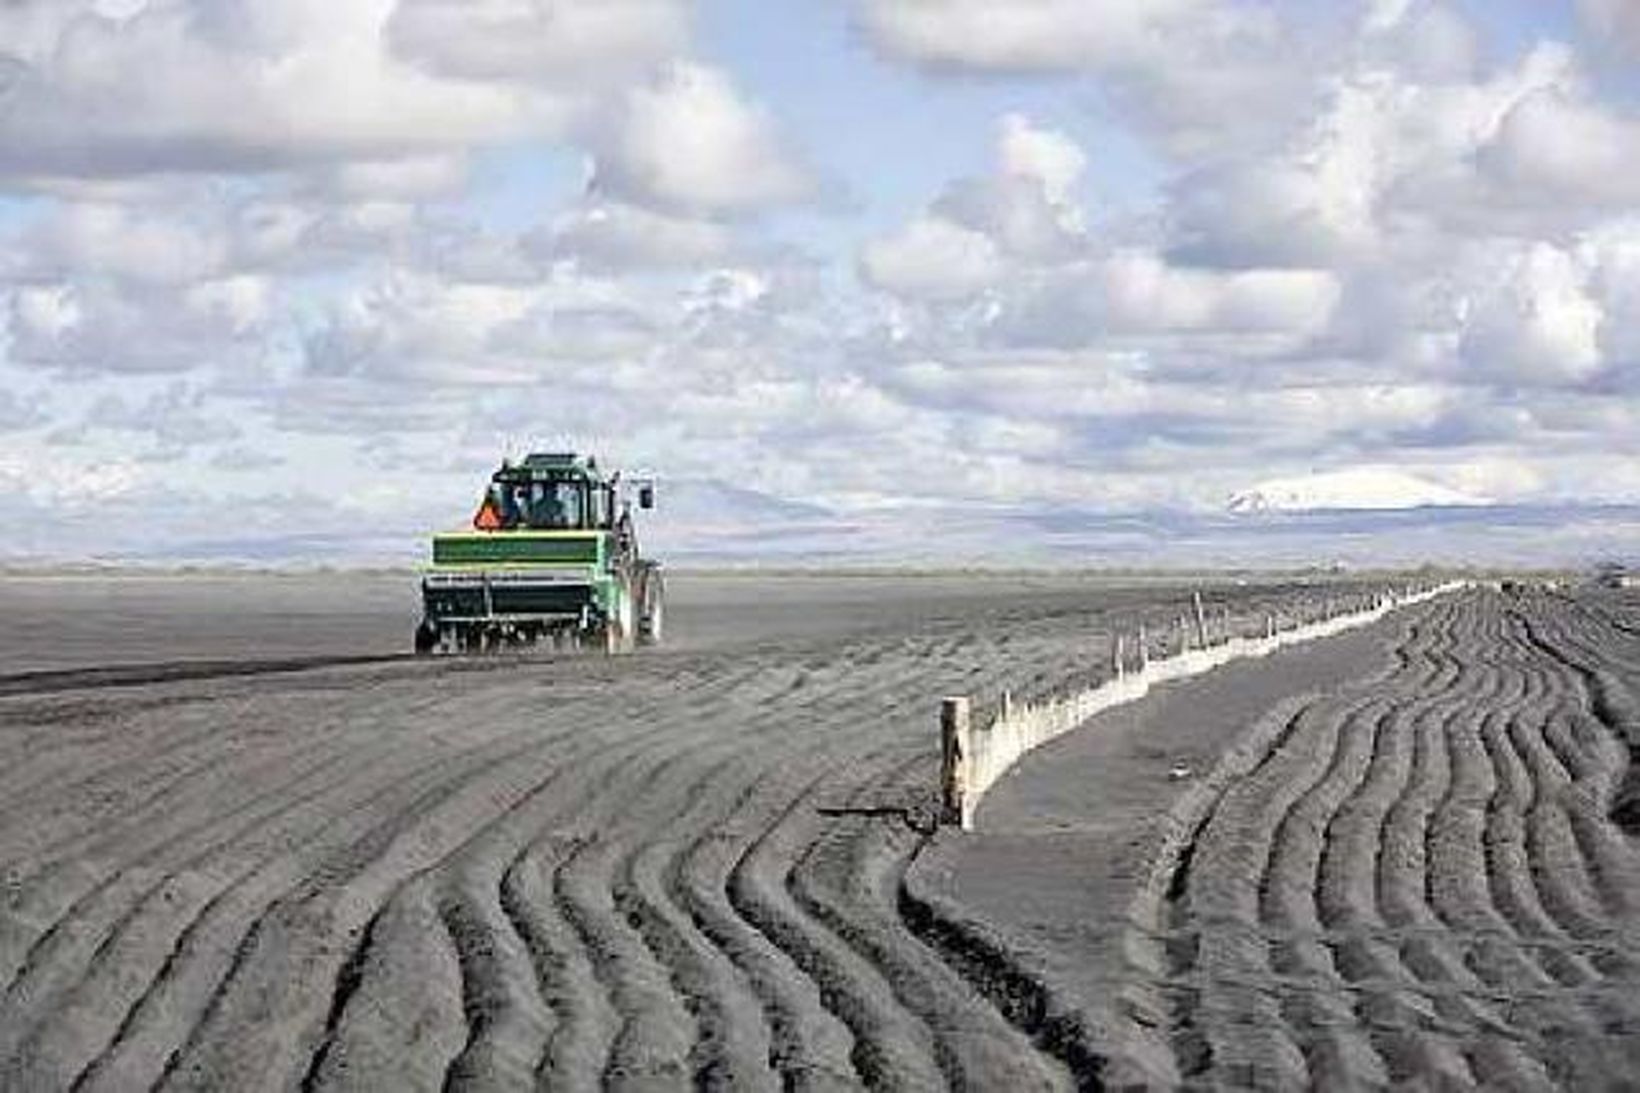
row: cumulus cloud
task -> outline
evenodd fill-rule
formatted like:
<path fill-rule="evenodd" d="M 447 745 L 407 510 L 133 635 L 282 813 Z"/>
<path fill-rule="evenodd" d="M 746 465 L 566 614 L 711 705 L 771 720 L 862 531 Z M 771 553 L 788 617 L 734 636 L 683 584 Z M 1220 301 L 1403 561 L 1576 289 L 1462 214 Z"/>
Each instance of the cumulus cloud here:
<path fill-rule="evenodd" d="M 896 55 L 921 63 L 1002 70 L 1061 70 L 1127 62 L 1134 57 L 1162 53 L 1168 40 L 1216 17 L 1218 5 L 1207 0 L 1161 0 L 1140 4 L 1122 0 L 1020 0 L 1004 5 L 978 0 L 870 0 L 859 5 L 857 18 L 874 40 Z"/>
<path fill-rule="evenodd" d="M 1069 260 L 1086 249 L 1086 222 L 1077 189 L 1088 163 L 1086 153 L 1067 134 L 1035 125 L 1023 115 L 1011 114 L 1000 119 L 995 132 L 991 168 L 985 175 L 955 180 L 931 203 L 927 211 L 888 236 L 869 241 L 861 250 L 859 267 L 867 283 L 907 299 L 931 301 L 965 299 L 994 284 L 1007 272 Z"/>
<path fill-rule="evenodd" d="M 1107 92 L 1171 154 L 1190 158 L 1237 145 L 1279 126 L 1302 108 L 1306 74 L 1330 64 L 1324 42 L 1294 40 L 1288 28 L 1264 6 L 1215 0 L 1019 0 L 1004 5 L 981 0 L 856 0 L 856 20 L 869 40 L 885 54 L 938 72 L 1035 73 L 1090 73 L 1101 77 Z"/>
<path fill-rule="evenodd" d="M 268 349 L 264 339 L 271 312 L 271 287 L 264 281 L 250 276 L 200 281 L 186 286 L 100 282 L 71 282 L 21 287 L 11 293 L 9 359 L 17 364 L 84 373 L 175 372 L 260 358 Z"/>
<path fill-rule="evenodd" d="M 439 79 L 391 57 L 383 47 L 382 27 L 394 8 L 393 0 L 300 1 L 275 5 L 232 1 L 156 0 L 128 19 L 109 19 L 88 8 L 56 21 L 54 33 L 36 34 L 27 53 L 10 55 L 15 74 L 0 120 L 0 171 L 23 178 L 127 175 L 157 172 L 261 169 L 355 157 L 424 154 L 454 142 L 504 138 L 553 121 L 560 104 L 532 98 L 511 86 Z"/>
<path fill-rule="evenodd" d="M 52 181 L 170 172 L 263 170 L 361 160 L 368 182 L 421 187 L 446 181 L 450 153 L 478 144 L 568 132 L 569 124 L 600 107 L 599 95 L 639 77 L 686 46 L 689 20 L 684 5 L 672 0 L 608 0 L 544 5 L 514 0 L 452 3 L 447 0 L 155 0 L 123 9 L 75 0 L 17 0 L 0 10 L 0 172 L 22 180 Z"/>
<path fill-rule="evenodd" d="M 1503 118 L 1494 137 L 1480 150 L 1482 165 L 1503 186 L 1544 203 L 1572 204 L 1587 215 L 1598 209 L 1625 209 L 1640 202 L 1640 119 L 1621 116 L 1588 100 L 1584 95 L 1558 87 L 1541 89 L 1517 101 Z"/>
<path fill-rule="evenodd" d="M 680 54 L 687 44 L 691 12 L 682 0 L 579 0 L 575 2 L 541 3 L 536 0 L 400 0 L 387 23 L 388 40 L 396 54 L 441 75 L 468 80 L 529 80 L 569 88 L 617 81 L 640 73 L 648 66 Z"/>
<path fill-rule="evenodd" d="M 1587 270 L 1581 267 L 1575 256 L 1546 243 L 1538 243 L 1506 265 L 1497 281 L 1478 295 L 1464 331 L 1462 353 L 1467 363 L 1482 374 L 1509 383 L 1535 384 L 1586 380 L 1600 369 L 1603 360 L 1599 340 L 1603 311 L 1591 294 Z"/>
<path fill-rule="evenodd" d="M 924 216 L 912 221 L 894 235 L 867 243 L 860 258 L 862 274 L 872 285 L 893 293 L 915 299 L 938 300 L 967 298 L 994 283 L 1003 270 L 998 247 L 989 236 L 936 216 Z"/>
<path fill-rule="evenodd" d="M 768 111 L 744 98 L 722 70 L 681 60 L 668 66 L 657 78 L 628 92 L 614 118 L 592 138 L 598 160 L 594 185 L 602 191 L 652 207 L 689 214 L 736 214 L 796 201 L 810 192 L 811 182 L 784 146 Z"/>

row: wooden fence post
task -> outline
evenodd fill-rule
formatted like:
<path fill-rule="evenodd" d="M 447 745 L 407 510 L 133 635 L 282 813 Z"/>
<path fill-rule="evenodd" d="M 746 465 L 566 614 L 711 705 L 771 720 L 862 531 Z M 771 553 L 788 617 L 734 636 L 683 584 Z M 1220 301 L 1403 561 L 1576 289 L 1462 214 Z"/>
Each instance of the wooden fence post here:
<path fill-rule="evenodd" d="M 942 763 L 941 776 L 941 823 L 965 826 L 965 809 L 968 781 L 967 764 L 970 750 L 971 702 L 967 696 L 943 698 L 940 718 Z"/>

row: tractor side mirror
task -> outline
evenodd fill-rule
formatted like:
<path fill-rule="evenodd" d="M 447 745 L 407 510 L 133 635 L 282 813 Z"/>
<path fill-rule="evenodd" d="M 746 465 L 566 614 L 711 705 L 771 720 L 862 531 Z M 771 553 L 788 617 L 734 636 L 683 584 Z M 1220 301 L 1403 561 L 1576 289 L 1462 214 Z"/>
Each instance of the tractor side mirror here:
<path fill-rule="evenodd" d="M 639 487 L 638 494 L 638 500 L 640 509 L 645 510 L 652 510 L 655 506 L 655 496 L 654 487 L 649 484 L 644 484 Z"/>

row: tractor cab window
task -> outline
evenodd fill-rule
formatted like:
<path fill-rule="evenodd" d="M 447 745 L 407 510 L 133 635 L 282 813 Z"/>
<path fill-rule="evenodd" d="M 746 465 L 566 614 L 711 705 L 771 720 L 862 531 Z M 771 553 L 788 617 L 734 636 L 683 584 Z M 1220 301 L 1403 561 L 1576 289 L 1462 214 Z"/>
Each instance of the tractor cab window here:
<path fill-rule="evenodd" d="M 530 482 L 513 487 L 515 503 L 524 525 L 534 529 L 574 529 L 582 526 L 584 518 L 584 491 L 579 483 L 567 480 Z"/>

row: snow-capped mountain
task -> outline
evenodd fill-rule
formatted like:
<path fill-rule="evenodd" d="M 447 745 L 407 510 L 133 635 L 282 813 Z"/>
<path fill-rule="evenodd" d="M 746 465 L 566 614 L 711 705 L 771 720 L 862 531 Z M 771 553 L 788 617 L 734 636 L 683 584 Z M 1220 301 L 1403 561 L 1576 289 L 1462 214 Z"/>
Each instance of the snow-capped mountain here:
<path fill-rule="evenodd" d="M 1400 510 L 1437 506 L 1477 506 L 1491 504 L 1488 499 L 1458 491 L 1402 471 L 1389 468 L 1367 467 L 1266 481 L 1233 495 L 1226 506 L 1233 514 L 1342 510 L 1371 511 Z"/>

